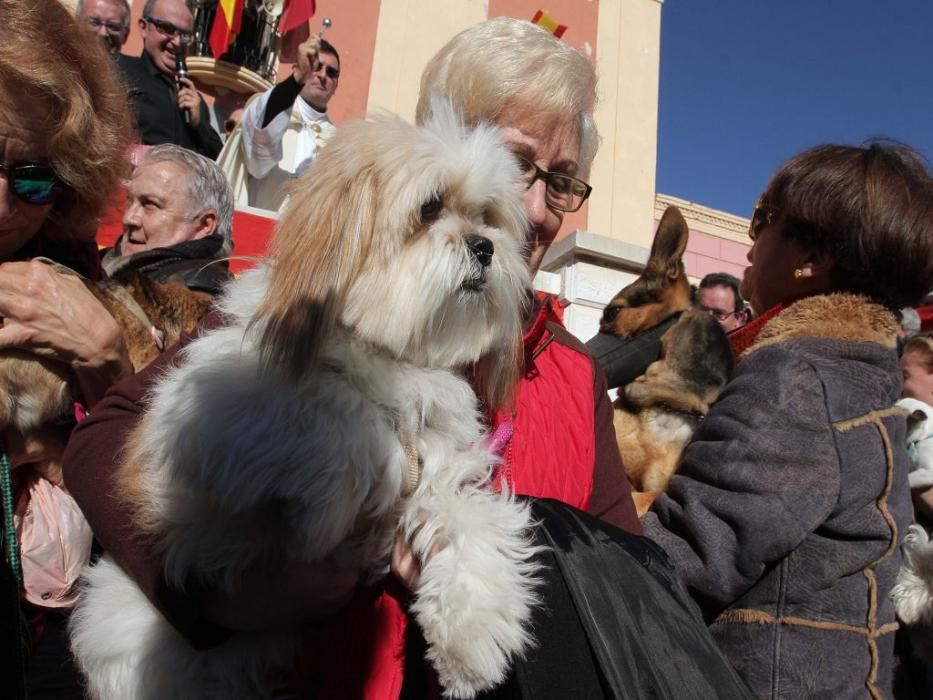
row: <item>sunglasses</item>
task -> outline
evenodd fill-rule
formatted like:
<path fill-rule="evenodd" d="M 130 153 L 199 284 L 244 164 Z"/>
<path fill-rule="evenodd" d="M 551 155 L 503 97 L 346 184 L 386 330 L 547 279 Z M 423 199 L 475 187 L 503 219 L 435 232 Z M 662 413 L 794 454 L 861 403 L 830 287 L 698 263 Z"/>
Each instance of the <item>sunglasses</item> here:
<path fill-rule="evenodd" d="M 340 77 L 340 72 L 338 68 L 329 65 L 325 65 L 320 62 L 314 67 L 314 72 L 318 71 L 323 67 L 325 71 L 326 76 L 332 80 L 336 80 Z"/>
<path fill-rule="evenodd" d="M 522 178 L 529 190 L 535 182 L 540 179 L 546 182 L 545 197 L 546 204 L 553 209 L 564 212 L 576 212 L 592 192 L 592 187 L 587 183 L 579 179 L 564 173 L 545 171 L 529 160 L 516 154 L 517 159 L 521 169 Z"/>
<path fill-rule="evenodd" d="M 751 219 L 748 234 L 750 239 L 754 242 L 757 238 L 763 228 L 773 223 L 775 219 L 776 211 L 772 208 L 762 203 L 760 198 L 756 203 Z"/>
<path fill-rule="evenodd" d="M 193 42 L 195 36 L 193 32 L 180 29 L 173 24 L 169 22 L 147 16 L 142 19 L 148 23 L 155 27 L 160 33 L 167 37 L 171 38 L 178 37 L 182 44 L 189 45 Z"/>
<path fill-rule="evenodd" d="M 21 163 L 16 165 L 0 164 L 0 173 L 6 177 L 13 192 L 21 201 L 33 205 L 45 205 L 53 202 L 59 194 L 65 190 L 65 186 L 51 168 L 47 166 L 33 163 Z"/>

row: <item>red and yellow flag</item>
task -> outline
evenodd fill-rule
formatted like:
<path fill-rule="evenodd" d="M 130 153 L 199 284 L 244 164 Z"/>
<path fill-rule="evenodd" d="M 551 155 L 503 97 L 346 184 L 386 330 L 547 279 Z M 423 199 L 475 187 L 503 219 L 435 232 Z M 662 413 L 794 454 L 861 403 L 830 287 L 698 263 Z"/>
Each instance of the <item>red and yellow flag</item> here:
<path fill-rule="evenodd" d="M 310 37 L 309 21 L 316 10 L 315 0 L 289 0 L 284 12 L 280 19 L 278 29 L 282 36 L 280 47 L 280 61 L 291 64 L 297 60 L 297 47 Z"/>
<path fill-rule="evenodd" d="M 559 23 L 548 11 L 538 10 L 533 17 L 531 21 L 550 32 L 557 38 L 561 38 L 567 29 L 567 26 Z"/>
<path fill-rule="evenodd" d="M 209 45 L 214 58 L 219 59 L 227 50 L 235 35 L 241 30 L 242 16 L 245 0 L 219 0 L 214 20 L 209 37 Z"/>

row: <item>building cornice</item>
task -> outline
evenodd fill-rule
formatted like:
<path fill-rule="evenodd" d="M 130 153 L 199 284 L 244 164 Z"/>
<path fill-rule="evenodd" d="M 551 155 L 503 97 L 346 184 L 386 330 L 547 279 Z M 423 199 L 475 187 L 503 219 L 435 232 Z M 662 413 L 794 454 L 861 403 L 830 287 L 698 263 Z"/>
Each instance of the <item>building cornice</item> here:
<path fill-rule="evenodd" d="M 743 244 L 748 245 L 748 237 L 749 219 L 694 203 L 669 195 L 658 193 L 655 198 L 655 220 L 659 220 L 664 211 L 670 206 L 676 206 L 682 213 L 690 230 L 698 231 Z"/>

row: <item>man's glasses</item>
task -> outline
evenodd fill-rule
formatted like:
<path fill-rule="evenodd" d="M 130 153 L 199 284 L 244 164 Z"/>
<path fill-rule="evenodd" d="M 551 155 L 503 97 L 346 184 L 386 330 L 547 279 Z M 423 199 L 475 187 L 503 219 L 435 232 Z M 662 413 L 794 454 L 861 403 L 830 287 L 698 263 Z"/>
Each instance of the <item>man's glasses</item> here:
<path fill-rule="evenodd" d="M 754 242 L 764 227 L 774 223 L 776 213 L 774 209 L 762 203 L 760 198 L 756 203 L 752 216 L 748 233 L 750 239 Z"/>
<path fill-rule="evenodd" d="M 314 72 L 318 71 L 323 67 L 325 71 L 326 76 L 332 80 L 336 80 L 340 77 L 340 72 L 338 68 L 318 62 L 318 65 L 314 67 Z"/>
<path fill-rule="evenodd" d="M 171 23 L 151 17 L 147 16 L 142 18 L 148 23 L 155 27 L 160 33 L 167 37 L 171 38 L 178 37 L 181 42 L 186 45 L 190 45 L 193 41 L 195 37 L 194 33 L 190 31 L 180 29 Z"/>
<path fill-rule="evenodd" d="M 545 198 L 546 204 L 553 209 L 564 212 L 574 212 L 580 209 L 583 203 L 590 195 L 592 188 L 589 184 L 577 178 L 563 173 L 546 171 L 540 168 L 533 162 L 521 156 L 516 155 L 521 171 L 522 178 L 529 189 L 538 179 L 542 179 L 546 182 Z"/>
<path fill-rule="evenodd" d="M 0 173 L 6 177 L 12 191 L 21 201 L 33 205 L 44 205 L 52 203 L 59 194 L 64 191 L 65 186 L 50 167 L 43 165 L 31 163 L 22 163 L 17 165 L 0 164 Z"/>
<path fill-rule="evenodd" d="M 708 313 L 714 317 L 717 321 L 722 322 L 726 321 L 728 318 L 742 312 L 720 310 L 720 309 L 711 308 L 701 305 L 694 307 L 700 311 Z"/>
<path fill-rule="evenodd" d="M 87 16 L 86 21 L 92 28 L 97 29 L 104 26 L 109 34 L 119 35 L 123 33 L 124 27 L 121 23 L 113 21 L 104 20 L 95 16 Z"/>

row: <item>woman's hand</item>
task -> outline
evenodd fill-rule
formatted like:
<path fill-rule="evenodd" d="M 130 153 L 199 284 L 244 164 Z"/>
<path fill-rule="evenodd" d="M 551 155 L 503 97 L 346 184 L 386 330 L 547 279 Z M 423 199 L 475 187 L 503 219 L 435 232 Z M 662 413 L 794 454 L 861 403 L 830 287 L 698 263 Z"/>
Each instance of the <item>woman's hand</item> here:
<path fill-rule="evenodd" d="M 81 279 L 73 275 L 57 272 L 47 264 L 34 261 L 0 264 L 0 316 L 4 320 L 0 332 L 0 349 L 16 348 L 68 364 L 75 370 L 85 401 L 90 408 L 112 384 L 133 372 L 120 329 L 110 314 L 86 287 Z"/>
<path fill-rule="evenodd" d="M 422 560 L 413 550 L 411 544 L 402 531 L 398 530 L 393 544 L 391 570 L 396 577 L 410 592 L 414 592 L 419 583 L 423 567 L 427 562 Z M 427 561 L 442 549 L 440 544 L 432 543 Z M 416 537 L 421 527 L 414 531 L 412 538 Z"/>
<path fill-rule="evenodd" d="M 271 570 L 267 567 L 257 566 L 245 573 L 236 592 L 229 596 L 219 594 L 207 603 L 205 616 L 210 621 L 225 628 L 242 631 L 266 631 L 292 629 L 299 623 L 316 621 L 336 614 L 351 600 L 360 576 L 359 570 L 343 568 L 330 558 L 321 562 L 290 562 L 283 569 Z"/>

